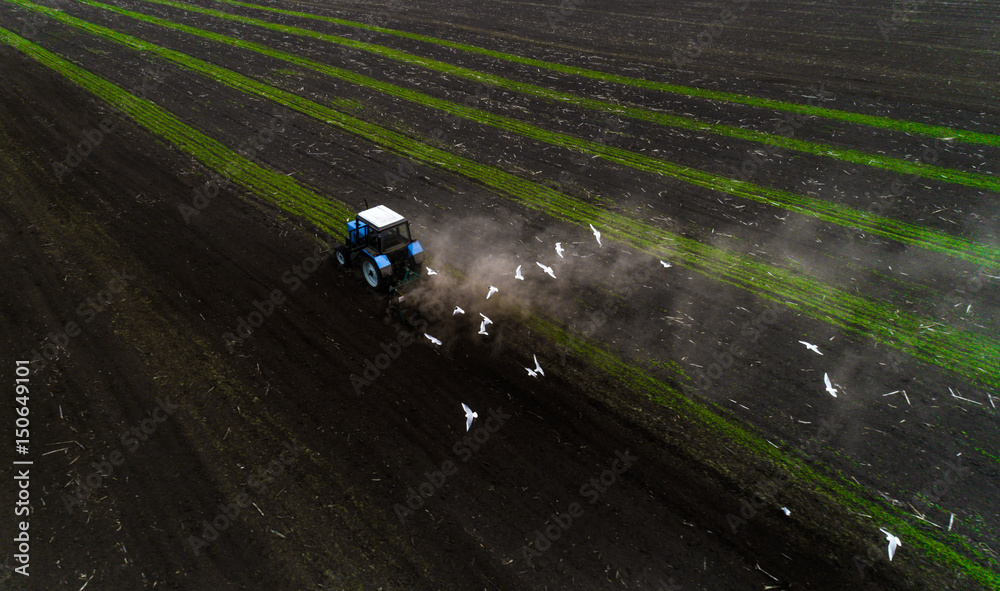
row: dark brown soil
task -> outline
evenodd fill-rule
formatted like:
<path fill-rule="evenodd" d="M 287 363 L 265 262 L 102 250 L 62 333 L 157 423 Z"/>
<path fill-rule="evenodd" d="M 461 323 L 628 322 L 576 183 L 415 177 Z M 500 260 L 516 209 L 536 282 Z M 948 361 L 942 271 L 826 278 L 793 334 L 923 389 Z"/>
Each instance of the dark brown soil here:
<path fill-rule="evenodd" d="M 77 168 L 57 179 L 51 165 L 106 117 L 108 107 L 9 47 L 0 46 L 0 159 L 0 359 L 5 388 L 14 381 L 14 361 L 55 352 L 31 377 L 31 577 L 0 571 L 3 589 L 571 589 L 970 589 L 906 540 L 890 564 L 878 525 L 825 500 L 806 484 L 779 482 L 773 469 L 717 434 L 680 416 L 534 333 L 513 312 L 462 289 L 437 312 L 427 298 L 411 306 L 446 343 L 439 349 L 409 330 L 355 271 L 337 269 L 316 229 L 226 188 L 188 224 L 177 208 L 210 178 L 204 167 L 130 122 L 121 122 Z M 853 479 L 866 496 L 911 504 L 913 495 L 956 473 L 934 506 L 913 508 L 942 526 L 956 513 L 955 532 L 995 559 L 998 486 L 996 413 L 975 386 L 851 334 L 679 268 L 670 270 L 612 243 L 599 250 L 588 233 L 541 216 L 461 178 L 424 166 L 391 191 L 384 179 L 405 160 L 299 115 L 289 115 L 286 130 L 260 152 L 262 162 L 357 208 L 383 202 L 405 214 L 433 259 L 483 279 L 495 259 L 549 260 L 559 239 L 574 251 L 566 286 L 532 305 L 575 328 L 585 327 L 588 310 L 614 310 L 591 337 L 826 473 Z M 996 28 L 976 13 L 929 14 L 870 61 L 865 43 L 883 43 L 876 29 L 852 30 L 848 50 L 802 36 L 829 26 L 829 10 L 810 4 L 761 5 L 686 67 L 673 72 L 666 41 L 644 42 L 679 18 L 684 40 L 721 9 L 718 3 L 670 7 L 585 2 L 562 26 L 550 28 L 538 3 L 424 3 L 390 15 L 390 26 L 594 68 L 582 55 L 599 56 L 600 69 L 791 100 L 821 82 L 837 96 L 836 107 L 997 131 L 996 65 L 977 62 Z M 748 203 L 737 221 L 716 194 L 595 163 L 581 169 L 569 190 L 583 197 L 604 196 L 663 218 L 686 235 L 762 252 L 777 265 L 793 257 L 825 280 L 973 331 L 995 332 L 1000 301 L 996 280 L 968 290 L 979 269 L 805 222 L 778 223 L 775 209 Z M 234 145 L 273 122 L 275 107 L 168 65 L 148 96 L 212 138 Z M 918 223 L 940 204 L 963 200 L 957 226 L 935 219 L 925 224 L 996 245 L 997 195 L 923 180 L 896 216 Z M 111 43 L 50 22 L 36 42 L 127 88 L 138 88 L 153 62 Z M 822 196 L 849 204 L 890 184 L 894 175 L 808 156 L 785 156 L 768 163 L 766 185 L 801 191 L 808 179 L 833 179 L 851 190 Z M 549 178 L 573 166 L 570 154 L 469 123 L 448 136 L 457 153 L 490 163 L 503 145 L 513 165 Z M 753 146 L 723 139 L 724 146 L 630 121 L 621 147 L 659 149 L 663 158 L 723 173 Z M 214 47 L 68 1 L 66 11 L 251 75 L 277 77 L 281 62 Z M 302 94 L 314 100 L 358 99 L 367 118 L 425 137 L 445 123 L 442 115 L 328 81 L 309 79 Z M 464 83 L 257 30 L 257 41 L 350 67 L 348 58 L 365 60 L 373 75 L 407 82 L 436 96 L 460 100 L 471 91 Z M 527 98 L 490 96 L 480 106 L 557 130 L 599 136 L 607 126 L 592 113 L 563 112 Z M 920 148 L 920 137 L 810 120 L 799 136 L 902 156 Z M 672 97 L 671 109 L 772 129 L 768 111 Z M 943 165 L 997 173 L 997 149 L 964 146 L 948 153 Z M 231 25 L 161 7 L 122 1 L 121 5 L 232 35 Z M 538 71 L 465 56 L 462 64 L 542 84 Z M 698 388 L 698 376 L 736 342 L 744 352 L 708 388 Z M 297 9 L 362 19 L 369 5 L 298 3 Z M 640 268 L 657 270 L 618 307 L 608 293 Z M 494 317 L 491 337 L 479 338 L 471 320 L 448 316 L 455 304 Z M 966 60 L 953 88 L 929 44 L 954 43 L 944 55 Z M 269 312 L 250 337 L 230 348 L 225 337 L 259 308 Z M 414 42 L 379 37 L 377 41 L 448 61 L 452 53 Z M 764 490 L 770 501 L 734 531 L 731 517 Z M 559 75 L 550 86 L 592 95 L 611 91 Z M 667 97 L 614 88 L 621 100 L 662 107 Z M 461 402 L 478 411 L 476 451 L 469 448 Z M 0 4 L 0 26 L 18 32 L 24 13 Z M 827 370 L 847 394 L 834 400 L 815 386 Z M 399 351 L 368 385 L 355 387 L 368 365 Z M 941 304 L 956 290 L 976 311 L 969 317 Z M 876 18 L 892 7 L 857 4 L 843 10 Z M 888 280 L 879 259 L 912 273 L 909 281 Z M 798 341 L 819 342 L 830 362 L 822 365 Z M 534 353 L 548 370 L 542 380 L 525 375 Z M 950 27 L 962 35 L 931 40 L 923 32 Z M 0 486 L 4 508 L 17 497 L 10 479 Z M 655 364 L 665 360 L 681 365 L 689 382 Z M 761 338 L 747 341 L 740 326 L 757 321 Z M 984 404 L 956 405 L 948 386 Z M 635 463 L 612 478 L 610 470 L 626 453 Z M 881 395 L 906 388 L 911 403 Z M 16 523 L 8 513 L 2 535 L 10 540 Z M 434 493 L 403 509 L 421 487 Z M 775 35 L 795 40 L 775 54 Z M 508 269 L 501 294 L 517 289 Z M 598 494 L 590 483 L 603 474 L 607 488 Z M 15 419 L 5 410 L 2 431 Z"/>

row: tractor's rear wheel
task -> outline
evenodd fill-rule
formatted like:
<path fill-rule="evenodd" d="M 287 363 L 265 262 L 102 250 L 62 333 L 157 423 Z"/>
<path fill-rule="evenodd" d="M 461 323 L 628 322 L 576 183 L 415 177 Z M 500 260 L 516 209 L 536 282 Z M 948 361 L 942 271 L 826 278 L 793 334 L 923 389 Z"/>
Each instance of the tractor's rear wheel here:
<path fill-rule="evenodd" d="M 366 258 L 362 264 L 362 273 L 368 283 L 372 288 L 377 290 L 381 287 L 383 282 L 380 271 L 372 259 Z"/>
<path fill-rule="evenodd" d="M 336 249 L 335 257 L 338 264 L 343 267 L 347 266 L 349 261 L 348 256 L 348 250 L 343 246 L 341 246 Z"/>

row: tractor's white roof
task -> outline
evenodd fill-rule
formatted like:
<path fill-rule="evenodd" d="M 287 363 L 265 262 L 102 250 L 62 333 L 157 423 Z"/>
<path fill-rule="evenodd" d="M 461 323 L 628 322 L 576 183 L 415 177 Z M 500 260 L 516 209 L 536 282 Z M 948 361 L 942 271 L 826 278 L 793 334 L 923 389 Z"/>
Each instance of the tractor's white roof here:
<path fill-rule="evenodd" d="M 379 231 L 400 222 L 405 221 L 405 218 L 382 204 L 359 213 L 358 217 L 367 224 Z"/>

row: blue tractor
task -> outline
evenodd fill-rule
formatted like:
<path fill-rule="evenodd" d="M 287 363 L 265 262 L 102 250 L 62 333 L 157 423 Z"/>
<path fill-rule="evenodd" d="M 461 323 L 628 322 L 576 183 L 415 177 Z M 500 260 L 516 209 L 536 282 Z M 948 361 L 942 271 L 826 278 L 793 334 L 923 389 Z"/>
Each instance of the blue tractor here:
<path fill-rule="evenodd" d="M 338 263 L 344 268 L 360 260 L 362 274 L 369 285 L 376 290 L 395 289 L 419 276 L 419 270 L 424 258 L 423 250 L 419 242 L 412 239 L 408 220 L 382 204 L 361 212 L 352 220 L 347 222 L 347 238 L 345 244 L 336 249 L 335 256 Z"/>

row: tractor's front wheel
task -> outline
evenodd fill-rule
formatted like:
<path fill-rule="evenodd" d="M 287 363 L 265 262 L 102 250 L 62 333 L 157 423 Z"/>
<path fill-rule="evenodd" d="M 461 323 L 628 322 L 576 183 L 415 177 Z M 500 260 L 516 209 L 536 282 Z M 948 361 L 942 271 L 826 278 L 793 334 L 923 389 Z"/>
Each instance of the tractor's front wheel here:
<path fill-rule="evenodd" d="M 349 254 L 346 247 L 341 246 L 336 249 L 335 258 L 338 264 L 343 267 L 347 267 L 349 260 Z"/>
<path fill-rule="evenodd" d="M 368 284 L 375 290 L 379 290 L 383 283 L 380 271 L 372 259 L 366 257 L 362 265 L 362 273 Z"/>

